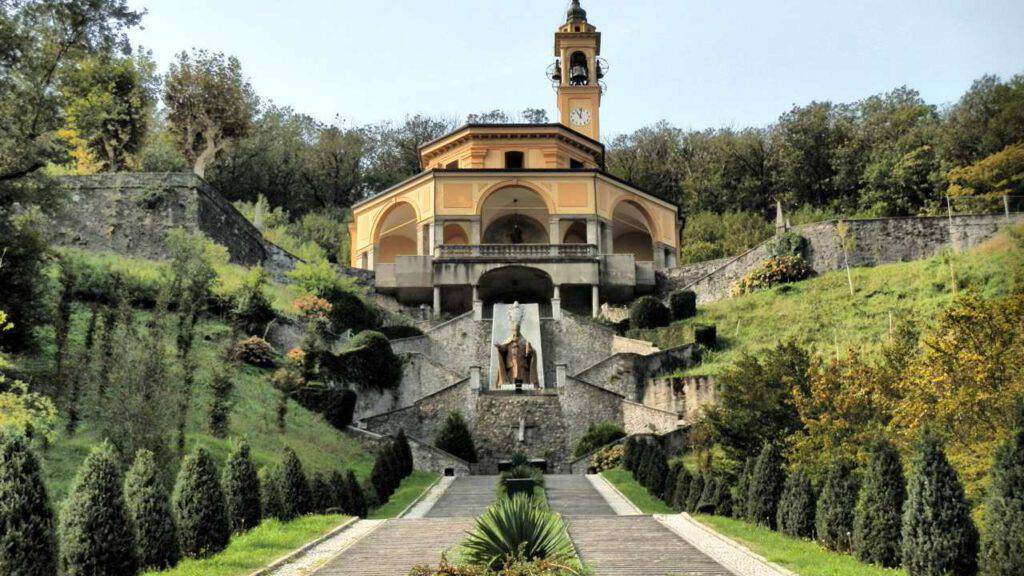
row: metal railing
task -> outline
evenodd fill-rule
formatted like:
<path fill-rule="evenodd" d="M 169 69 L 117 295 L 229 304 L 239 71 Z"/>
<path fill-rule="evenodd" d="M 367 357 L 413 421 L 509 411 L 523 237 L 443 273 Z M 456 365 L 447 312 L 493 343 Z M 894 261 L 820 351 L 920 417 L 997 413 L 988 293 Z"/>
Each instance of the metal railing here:
<path fill-rule="evenodd" d="M 474 258 L 485 259 L 489 258 L 540 259 L 563 258 L 593 258 L 598 255 L 597 246 L 592 244 L 477 244 L 473 245 L 444 245 L 438 246 L 437 258 L 444 259 Z"/>

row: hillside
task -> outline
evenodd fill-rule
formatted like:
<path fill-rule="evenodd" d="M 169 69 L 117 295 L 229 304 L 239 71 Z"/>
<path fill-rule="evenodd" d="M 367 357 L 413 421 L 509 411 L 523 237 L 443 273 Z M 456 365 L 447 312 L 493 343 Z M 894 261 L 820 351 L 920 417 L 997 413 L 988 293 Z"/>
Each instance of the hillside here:
<path fill-rule="evenodd" d="M 686 375 L 717 375 L 744 352 L 754 352 L 791 339 L 819 353 L 835 354 L 837 350 L 857 348 L 869 353 L 877 347 L 893 323 L 905 318 L 928 322 L 951 301 L 954 295 L 951 267 L 956 279 L 956 291 L 973 291 L 984 296 L 1004 295 L 1013 285 L 1008 273 L 1012 244 L 1005 236 L 999 236 L 965 253 L 945 255 L 926 260 L 852 269 L 854 293 L 851 297 L 846 271 L 830 273 L 801 282 L 777 287 L 766 291 L 726 300 L 700 307 L 695 318 L 677 322 L 665 328 L 633 331 L 631 336 L 651 341 L 663 349 L 693 341 L 693 327 L 696 323 L 717 325 L 719 350 L 706 352 L 704 364 L 687 371 Z"/>

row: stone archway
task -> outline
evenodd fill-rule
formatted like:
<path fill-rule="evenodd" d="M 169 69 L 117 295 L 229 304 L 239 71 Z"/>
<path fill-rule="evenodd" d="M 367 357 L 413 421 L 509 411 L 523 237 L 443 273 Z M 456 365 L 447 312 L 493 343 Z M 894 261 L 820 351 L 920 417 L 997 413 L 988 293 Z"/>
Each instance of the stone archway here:
<path fill-rule="evenodd" d="M 638 204 L 629 200 L 624 200 L 617 205 L 613 213 L 613 254 L 632 254 L 637 262 L 649 262 L 654 261 L 654 255 L 653 230 L 650 217 Z"/>
<path fill-rule="evenodd" d="M 393 263 L 396 257 L 406 255 L 414 255 L 418 254 L 417 237 L 417 215 L 412 205 L 404 202 L 393 205 L 381 218 L 374 235 L 375 257 L 375 263 Z"/>
<path fill-rule="evenodd" d="M 535 191 L 522 186 L 509 186 L 496 191 L 487 196 L 481 207 L 482 243 L 487 244 L 551 244 L 549 229 L 549 208 L 543 197 Z"/>
<path fill-rule="evenodd" d="M 554 293 L 554 286 L 551 276 L 547 273 L 539 269 L 523 266 L 506 266 L 483 273 L 478 282 L 478 295 L 483 304 L 485 315 L 489 315 L 494 303 L 501 303 L 510 304 L 514 302 L 539 304 L 543 315 L 550 312 L 551 300 Z"/>

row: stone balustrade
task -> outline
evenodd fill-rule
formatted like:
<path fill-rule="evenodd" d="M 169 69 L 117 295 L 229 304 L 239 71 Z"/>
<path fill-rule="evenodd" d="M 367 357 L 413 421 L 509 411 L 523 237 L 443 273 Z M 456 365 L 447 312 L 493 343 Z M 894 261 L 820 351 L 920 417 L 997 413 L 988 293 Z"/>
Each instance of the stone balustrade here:
<path fill-rule="evenodd" d="M 597 246 L 592 244 L 474 244 L 470 245 L 442 245 L 437 247 L 438 253 L 438 259 L 478 259 L 507 258 L 521 260 L 539 260 L 555 258 L 595 258 L 598 254 Z"/>

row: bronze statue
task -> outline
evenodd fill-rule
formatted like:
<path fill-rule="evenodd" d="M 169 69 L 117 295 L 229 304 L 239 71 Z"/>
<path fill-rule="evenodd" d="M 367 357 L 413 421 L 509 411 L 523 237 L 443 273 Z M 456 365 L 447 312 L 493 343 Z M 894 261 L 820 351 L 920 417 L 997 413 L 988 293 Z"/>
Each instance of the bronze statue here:
<path fill-rule="evenodd" d="M 520 326 L 522 311 L 517 301 L 508 309 L 512 327 L 510 337 L 500 344 L 495 345 L 498 353 L 498 382 L 500 386 L 525 384 L 536 386 L 539 381 L 536 363 L 536 352 L 530 342 L 521 335 Z"/>

